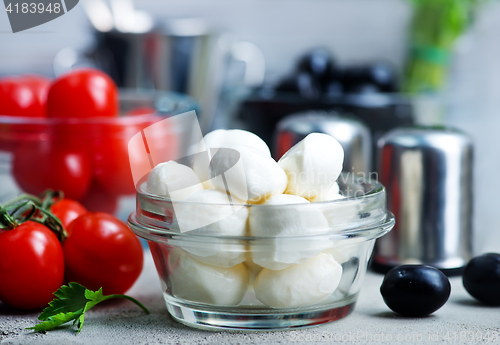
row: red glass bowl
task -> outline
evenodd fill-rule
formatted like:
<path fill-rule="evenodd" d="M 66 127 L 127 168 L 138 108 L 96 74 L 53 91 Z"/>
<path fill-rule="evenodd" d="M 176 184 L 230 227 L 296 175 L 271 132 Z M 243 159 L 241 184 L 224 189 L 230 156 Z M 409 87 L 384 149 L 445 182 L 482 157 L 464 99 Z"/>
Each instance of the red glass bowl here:
<path fill-rule="evenodd" d="M 141 92 L 126 90 L 120 90 L 120 103 L 121 115 L 115 118 L 34 118 L 0 115 L 0 199 L 0 203 L 12 198 L 21 193 L 39 194 L 49 188 L 63 190 L 68 198 L 78 200 L 91 211 L 101 211 L 115 214 L 124 220 L 134 208 L 134 198 L 136 191 L 131 173 L 128 149 L 128 142 L 132 136 L 151 125 L 170 116 L 197 109 L 197 104 L 188 96 L 167 92 Z M 150 145 L 162 146 L 167 161 L 170 149 L 175 147 L 178 134 L 175 127 L 149 138 Z M 134 109 L 144 109 L 134 116 Z M 143 110 L 151 109 L 150 113 Z"/>

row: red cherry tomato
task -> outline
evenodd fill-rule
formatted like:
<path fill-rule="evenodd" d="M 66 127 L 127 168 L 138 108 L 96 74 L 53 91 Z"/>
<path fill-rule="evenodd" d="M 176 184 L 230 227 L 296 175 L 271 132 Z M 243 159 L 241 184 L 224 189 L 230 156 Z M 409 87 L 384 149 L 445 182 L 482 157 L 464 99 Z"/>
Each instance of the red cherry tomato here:
<path fill-rule="evenodd" d="M 80 216 L 88 212 L 84 206 L 78 202 L 70 199 L 64 198 L 51 206 L 50 209 L 51 213 L 56 216 L 60 220 L 67 231 L 71 222 Z M 70 234 L 68 231 L 68 237 Z"/>
<path fill-rule="evenodd" d="M 0 115 L 15 116 L 38 117 L 44 117 L 48 90 L 51 81 L 43 76 L 30 76 L 8 77 L 0 79 Z"/>
<path fill-rule="evenodd" d="M 148 107 L 140 107 L 129 110 L 124 114 L 130 116 L 139 115 L 152 114 L 156 113 L 156 110 L 152 108 Z"/>
<path fill-rule="evenodd" d="M 131 165 L 137 166 L 150 165 L 150 156 L 157 163 L 175 159 L 175 155 L 177 148 L 175 132 L 166 125 L 158 127 L 149 127 L 155 123 L 165 118 L 155 116 L 143 121 L 134 122 L 130 124 L 121 126 L 115 125 L 107 125 L 103 127 L 104 136 L 94 142 L 94 169 L 95 178 L 100 189 L 110 195 L 130 195 L 135 194 L 136 188 L 134 183 L 131 169 Z M 144 132 L 147 142 L 150 154 L 149 157 L 141 140 L 140 147 L 133 147 L 129 156 L 129 142 L 131 138 L 147 128 Z"/>
<path fill-rule="evenodd" d="M 92 183 L 85 197 L 81 200 L 81 204 L 90 212 L 103 212 L 111 214 L 115 213 L 118 207 L 118 197 L 106 194 L 96 183 Z"/>
<path fill-rule="evenodd" d="M 162 243 L 152 242 L 154 241 L 148 241 L 148 245 L 150 249 L 158 274 L 161 280 L 167 284 L 168 284 L 169 271 L 165 263 L 169 263 L 168 259 L 169 255 L 168 246 Z"/>
<path fill-rule="evenodd" d="M 140 275 L 143 265 L 143 250 L 140 242 L 133 232 L 122 222 L 117 218 L 109 214 L 98 212 L 91 212 L 79 217 L 70 224 L 69 230 L 71 234 L 63 244 L 63 248 L 66 266 L 66 277 L 68 282 L 77 282 L 90 289 L 96 290 L 102 287 L 104 294 L 122 294 L 130 288 Z"/>
<path fill-rule="evenodd" d="M 64 278 L 64 259 L 62 247 L 55 234 L 43 225 L 32 221 L 28 221 L 14 229 L 0 232 L 0 301 L 19 309 L 36 309 L 44 307 L 54 298 L 53 293 L 62 285 Z"/>
<path fill-rule="evenodd" d="M 57 190 L 62 190 L 67 198 L 78 200 L 85 196 L 90 185 L 92 174 L 92 164 L 89 156 L 84 148 L 67 143 L 63 143 L 54 141 L 47 142 L 43 141 L 38 142 L 28 142 L 21 145 L 16 149 L 13 164 L 13 174 L 16 181 L 23 191 L 37 195 L 49 188 Z"/>
<path fill-rule="evenodd" d="M 45 109 L 47 101 L 48 93 L 51 84 L 51 80 L 46 77 L 38 75 L 24 75 L 23 78 L 26 82 L 31 88 L 34 92 L 42 107 L 43 114 L 45 117 Z"/>
<path fill-rule="evenodd" d="M 133 182 L 128 155 L 128 141 L 133 135 L 142 129 L 136 125 L 123 128 L 116 126 L 110 125 L 105 127 L 104 135 L 94 143 L 94 147 L 95 153 L 93 157 L 94 173 L 95 179 L 99 189 L 105 193 L 112 196 L 129 195 L 135 193 L 135 186 Z"/>
<path fill-rule="evenodd" d="M 115 117 L 118 113 L 118 90 L 115 84 L 111 78 L 103 72 L 93 69 L 82 69 L 73 71 L 56 79 L 51 86 L 48 93 L 47 112 L 48 117 L 78 118 L 97 117 Z"/>

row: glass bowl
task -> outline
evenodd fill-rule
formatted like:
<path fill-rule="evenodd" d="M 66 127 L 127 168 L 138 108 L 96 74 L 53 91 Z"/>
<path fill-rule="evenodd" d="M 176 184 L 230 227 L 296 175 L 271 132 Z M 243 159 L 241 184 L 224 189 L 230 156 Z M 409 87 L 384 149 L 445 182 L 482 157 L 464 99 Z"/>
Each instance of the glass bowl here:
<path fill-rule="evenodd" d="M 135 197 L 136 189 L 131 174 L 128 150 L 129 138 L 152 124 L 169 116 L 197 109 L 197 104 L 190 97 L 175 93 L 156 91 L 147 91 L 141 92 L 124 89 L 120 91 L 120 116 L 113 118 L 96 117 L 92 118 L 40 118 L 0 115 L 0 204 L 22 193 L 39 194 L 48 188 L 64 190 L 66 196 L 79 201 L 91 211 L 100 211 L 112 213 L 125 220 L 135 207 Z M 176 144 L 178 133 L 178 128 L 171 128 L 170 132 L 164 130 L 155 136 L 151 136 L 151 142 L 166 147 L 164 159 L 168 159 L 168 147 Z M 133 109 L 140 109 L 139 114 L 129 113 Z"/>
<path fill-rule="evenodd" d="M 128 223 L 134 233 L 148 241 L 162 287 L 168 311 L 178 322 L 198 328 L 221 330 L 276 330 L 314 326 L 340 319 L 350 314 L 353 310 L 376 238 L 391 230 L 395 222 L 392 214 L 385 209 L 385 188 L 377 182 L 348 173 L 339 178 L 340 191 L 346 198 L 333 201 L 290 205 L 252 205 L 204 204 L 185 202 L 173 202 L 165 197 L 149 194 L 144 182 L 138 186 L 136 211 L 130 215 Z M 181 233 L 176 225 L 176 210 L 188 209 L 192 218 L 221 215 L 220 220 L 209 225 Z M 244 236 L 224 236 L 224 228 L 244 227 Z M 266 227 L 281 227 L 282 232 L 277 236 L 266 235 Z M 260 236 L 251 236 L 258 228 Z M 322 224 L 318 219 L 327 219 Z"/>

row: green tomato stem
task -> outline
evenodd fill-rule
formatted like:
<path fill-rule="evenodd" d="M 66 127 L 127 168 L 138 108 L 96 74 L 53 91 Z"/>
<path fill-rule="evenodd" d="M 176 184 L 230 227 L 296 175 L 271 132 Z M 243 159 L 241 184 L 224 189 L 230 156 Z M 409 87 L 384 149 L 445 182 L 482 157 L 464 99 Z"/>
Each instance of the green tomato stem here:
<path fill-rule="evenodd" d="M 47 227 L 56 234 L 60 242 L 63 243 L 67 237 L 67 233 L 66 230 L 59 219 L 51 213 L 49 209 L 43 207 L 44 202 L 40 198 L 27 194 L 21 194 L 21 195 L 5 204 L 6 205 L 0 205 L 0 229 L 5 229 L 9 230 L 14 229 L 23 223 L 29 220 L 39 223 Z M 44 195 L 44 198 L 52 200 L 61 197 L 62 192 L 47 191 Z M 27 207 L 31 207 L 28 213 Z"/>
<path fill-rule="evenodd" d="M 16 203 L 9 203 L 5 205 L 0 205 L 0 229 L 10 230 L 15 228 L 29 219 L 36 213 L 37 207 L 31 200 L 26 200 L 24 201 L 19 201 Z M 31 206 L 29 213 L 25 214 L 19 214 L 19 211 L 22 210 L 26 211 L 25 208 Z"/>
<path fill-rule="evenodd" d="M 45 226 L 49 229 L 56 234 L 60 242 L 62 243 L 67 239 L 68 235 L 66 230 L 59 219 L 49 211 L 43 208 L 37 207 L 37 211 L 43 214 L 41 217 L 33 217 L 29 220 L 36 222 Z"/>
<path fill-rule="evenodd" d="M 41 205 L 42 202 L 41 199 L 35 196 L 28 194 L 22 194 L 17 197 L 9 201 L 5 204 L 2 206 L 7 207 L 13 205 L 22 201 L 31 201 L 36 205 Z"/>
<path fill-rule="evenodd" d="M 47 189 L 40 195 L 41 203 L 41 207 L 45 209 L 50 210 L 50 207 L 56 203 L 64 199 L 64 192 L 60 190 L 55 191 L 51 189 Z"/>

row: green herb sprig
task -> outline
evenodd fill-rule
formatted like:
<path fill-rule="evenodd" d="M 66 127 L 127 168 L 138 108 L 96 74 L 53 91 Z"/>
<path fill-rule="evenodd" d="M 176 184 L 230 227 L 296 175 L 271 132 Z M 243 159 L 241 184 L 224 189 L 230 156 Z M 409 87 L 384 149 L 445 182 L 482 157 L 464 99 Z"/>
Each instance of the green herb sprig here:
<path fill-rule="evenodd" d="M 77 326 L 77 333 L 81 331 L 84 323 L 85 313 L 90 309 L 99 303 L 110 299 L 121 298 L 132 301 L 149 314 L 149 310 L 145 307 L 137 300 L 129 296 L 117 294 L 104 296 L 101 288 L 97 291 L 92 291 L 77 283 L 71 281 L 68 286 L 64 285 L 53 294 L 56 296 L 42 312 L 38 318 L 43 322 L 26 329 L 33 329 L 36 333 L 53 329 L 68 322 L 73 321 L 73 325 Z"/>

